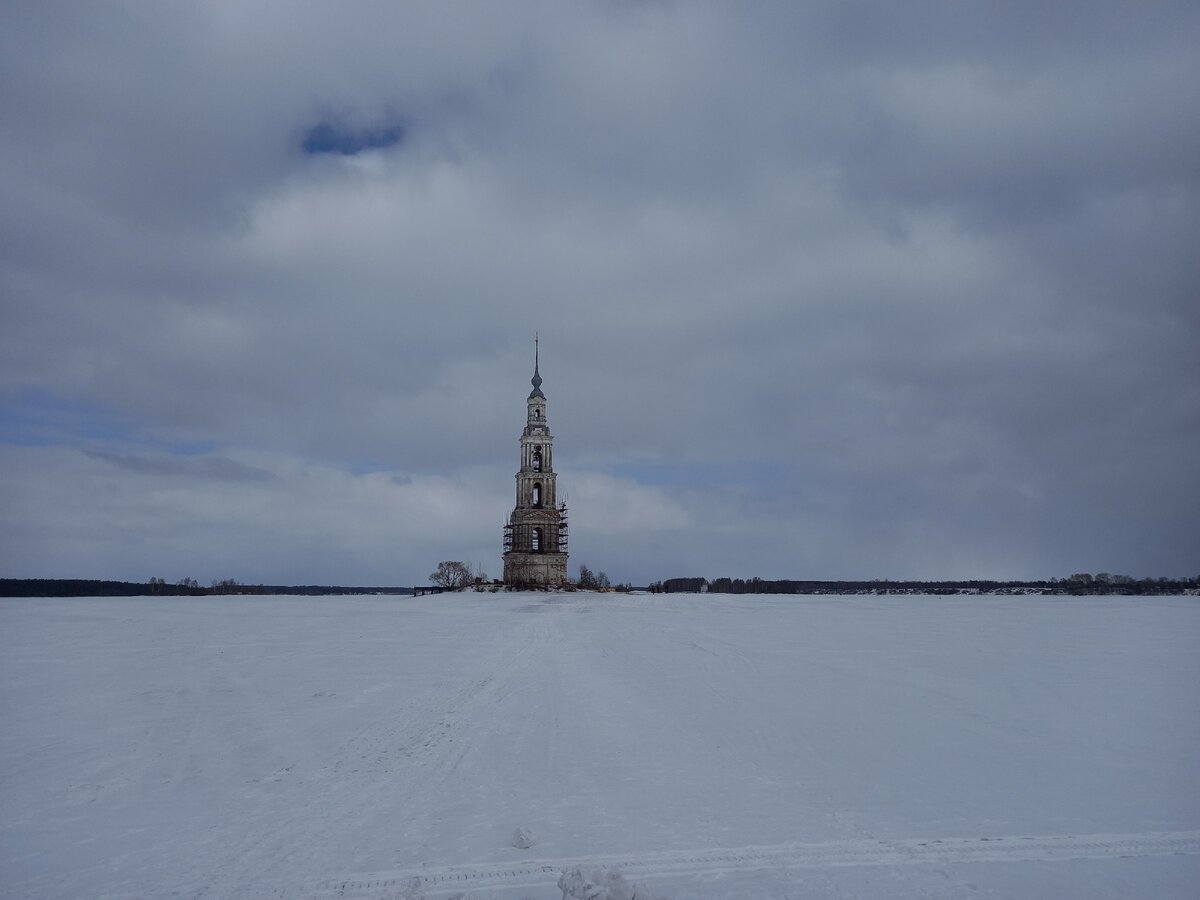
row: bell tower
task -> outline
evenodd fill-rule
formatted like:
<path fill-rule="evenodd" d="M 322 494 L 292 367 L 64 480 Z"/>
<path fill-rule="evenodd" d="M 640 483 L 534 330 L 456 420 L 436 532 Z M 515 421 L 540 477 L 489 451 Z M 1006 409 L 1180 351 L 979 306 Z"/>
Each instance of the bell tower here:
<path fill-rule="evenodd" d="M 535 369 L 531 382 L 533 389 L 527 399 L 527 420 L 520 438 L 520 466 L 516 476 L 516 504 L 504 529 L 503 581 L 510 586 L 559 586 L 567 580 L 567 507 L 557 499 L 552 445 L 553 441 L 546 418 L 546 398 L 541 389 L 538 340 L 535 334 Z"/>

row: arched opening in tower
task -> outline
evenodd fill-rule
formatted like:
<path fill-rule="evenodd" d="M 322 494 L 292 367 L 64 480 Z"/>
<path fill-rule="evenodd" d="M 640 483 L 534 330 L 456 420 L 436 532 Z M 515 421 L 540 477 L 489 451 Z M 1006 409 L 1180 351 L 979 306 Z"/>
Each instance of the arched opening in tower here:
<path fill-rule="evenodd" d="M 531 548 L 533 552 L 541 552 L 543 543 L 543 530 L 540 528 L 534 528 L 532 531 Z"/>
<path fill-rule="evenodd" d="M 534 483 L 532 487 L 532 505 L 536 508 L 542 508 L 542 485 L 539 483 Z"/>
<path fill-rule="evenodd" d="M 542 471 L 542 455 L 540 449 L 533 452 L 532 463 L 533 470 L 538 472 Z"/>

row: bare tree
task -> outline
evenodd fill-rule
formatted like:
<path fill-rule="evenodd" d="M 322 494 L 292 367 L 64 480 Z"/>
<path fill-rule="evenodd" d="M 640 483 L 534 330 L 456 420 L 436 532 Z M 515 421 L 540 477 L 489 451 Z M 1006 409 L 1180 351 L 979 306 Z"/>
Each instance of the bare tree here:
<path fill-rule="evenodd" d="M 586 564 L 580 564 L 579 568 L 578 585 L 581 589 L 593 589 L 597 586 L 595 576 Z"/>
<path fill-rule="evenodd" d="M 469 567 L 461 561 L 443 561 L 438 563 L 437 570 L 429 575 L 430 580 L 433 584 L 448 590 L 455 590 L 465 587 L 471 583 L 474 577 Z"/>
<path fill-rule="evenodd" d="M 594 572 L 588 568 L 585 564 L 581 564 L 579 568 L 579 575 L 577 583 L 579 588 L 593 590 L 605 590 L 611 587 L 610 581 L 607 575 L 602 571 L 598 572 Z"/>

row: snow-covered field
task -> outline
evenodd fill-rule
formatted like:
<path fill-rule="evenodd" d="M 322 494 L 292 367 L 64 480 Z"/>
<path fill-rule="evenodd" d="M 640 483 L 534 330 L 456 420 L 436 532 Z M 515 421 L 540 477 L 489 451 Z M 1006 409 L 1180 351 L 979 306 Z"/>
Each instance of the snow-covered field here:
<path fill-rule="evenodd" d="M 620 870 L 629 883 L 663 898 L 956 897 L 1195 897 L 1200 883 L 1200 599 L 1190 598 L 620 596 L 616 595 L 470 594 L 424 597 L 0 600 L 0 892 L 7 897 L 392 897 L 557 898 L 561 870 Z M 532 847 L 513 846 L 518 827 L 533 833 Z"/>

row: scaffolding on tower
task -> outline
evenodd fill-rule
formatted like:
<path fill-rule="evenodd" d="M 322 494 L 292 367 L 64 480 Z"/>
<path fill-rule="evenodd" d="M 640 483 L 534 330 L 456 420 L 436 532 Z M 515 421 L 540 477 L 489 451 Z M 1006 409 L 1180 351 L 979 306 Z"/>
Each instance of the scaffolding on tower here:
<path fill-rule="evenodd" d="M 568 553 L 568 528 L 567 507 L 565 501 L 558 506 L 559 521 L 558 534 L 558 544 L 557 551 L 561 553 Z"/>
<path fill-rule="evenodd" d="M 541 551 L 532 552 L 552 552 L 567 553 L 569 543 L 567 507 L 565 502 L 556 507 L 557 519 L 557 545 L 553 548 L 548 547 Z M 521 528 L 528 528 L 528 525 L 516 525 L 509 521 L 503 525 L 503 550 L 505 554 L 515 550 L 517 543 L 517 530 Z M 523 545 L 529 543 L 522 541 Z"/>

